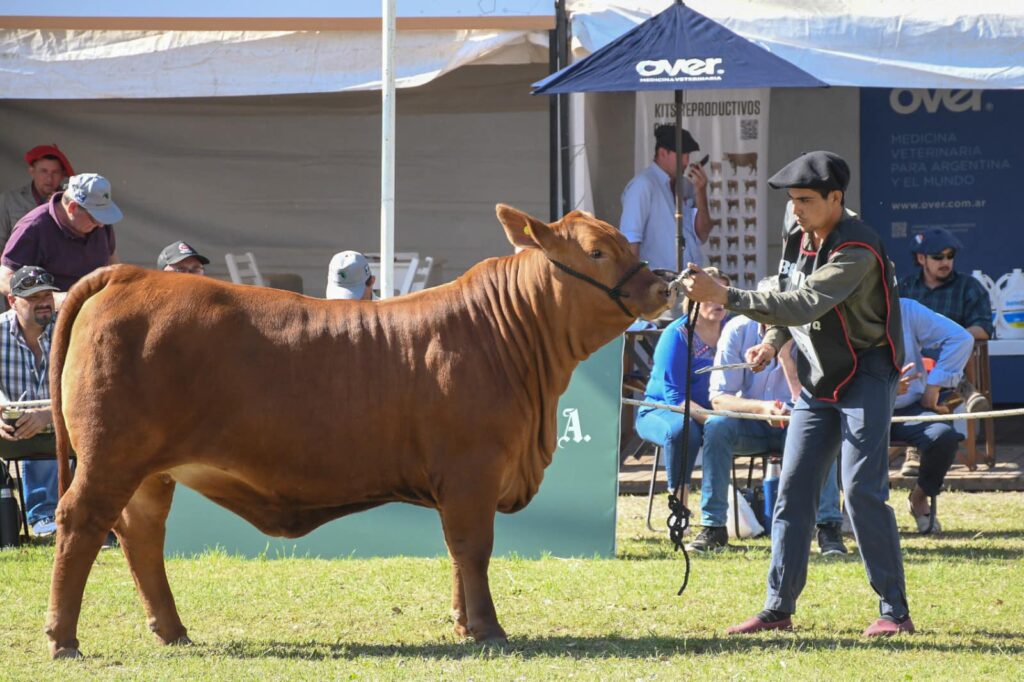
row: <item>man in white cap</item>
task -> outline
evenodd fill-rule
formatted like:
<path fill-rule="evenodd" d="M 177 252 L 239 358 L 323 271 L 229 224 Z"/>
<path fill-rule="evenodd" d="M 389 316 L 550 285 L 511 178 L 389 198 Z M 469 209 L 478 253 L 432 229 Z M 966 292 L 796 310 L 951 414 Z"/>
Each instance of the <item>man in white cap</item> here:
<path fill-rule="evenodd" d="M 330 299 L 367 300 L 375 300 L 372 289 L 375 279 L 371 271 L 368 261 L 364 255 L 355 251 L 343 251 L 334 255 L 329 263 L 325 298 Z"/>
<path fill-rule="evenodd" d="M 117 262 L 113 224 L 123 219 L 123 214 L 111 198 L 111 184 L 105 177 L 92 173 L 71 176 L 66 191 L 53 193 L 49 201 L 35 208 L 18 221 L 0 259 L 0 294 L 10 294 L 10 280 L 15 271 L 26 265 L 42 267 L 52 274 L 59 291 L 66 292 L 77 281 L 97 268 Z M 64 293 L 54 295 L 58 308 L 63 299 Z"/>

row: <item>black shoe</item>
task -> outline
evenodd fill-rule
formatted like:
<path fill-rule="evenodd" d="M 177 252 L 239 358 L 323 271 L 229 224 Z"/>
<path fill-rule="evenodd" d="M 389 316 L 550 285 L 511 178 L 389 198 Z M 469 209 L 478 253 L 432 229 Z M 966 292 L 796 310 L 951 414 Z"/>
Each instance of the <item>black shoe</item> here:
<path fill-rule="evenodd" d="M 700 553 L 719 551 L 728 546 L 728 535 L 726 527 L 704 527 L 693 541 L 686 546 L 688 550 Z"/>
<path fill-rule="evenodd" d="M 840 555 L 844 555 L 848 553 L 841 536 L 841 523 L 818 524 L 817 537 L 820 552 L 823 556 Z"/>

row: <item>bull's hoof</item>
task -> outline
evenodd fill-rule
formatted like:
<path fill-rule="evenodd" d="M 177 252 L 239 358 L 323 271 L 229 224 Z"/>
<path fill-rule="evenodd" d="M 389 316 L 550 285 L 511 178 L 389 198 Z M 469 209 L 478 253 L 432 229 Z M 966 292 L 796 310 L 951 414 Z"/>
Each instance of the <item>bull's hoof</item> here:
<path fill-rule="evenodd" d="M 510 649 L 510 643 L 506 636 L 495 636 L 477 641 L 481 648 L 488 653 L 499 654 L 509 653 Z"/>
<path fill-rule="evenodd" d="M 472 636 L 472 634 L 466 626 L 466 625 L 459 623 L 455 623 L 454 628 L 455 633 L 459 636 L 464 638 L 468 638 Z"/>
<path fill-rule="evenodd" d="M 171 641 L 167 642 L 167 646 L 189 646 L 193 645 L 193 641 L 186 635 L 181 635 L 181 636 Z"/>
<path fill-rule="evenodd" d="M 78 648 L 68 647 L 62 647 L 51 650 L 51 656 L 53 660 L 70 659 L 83 659 L 84 657 Z"/>

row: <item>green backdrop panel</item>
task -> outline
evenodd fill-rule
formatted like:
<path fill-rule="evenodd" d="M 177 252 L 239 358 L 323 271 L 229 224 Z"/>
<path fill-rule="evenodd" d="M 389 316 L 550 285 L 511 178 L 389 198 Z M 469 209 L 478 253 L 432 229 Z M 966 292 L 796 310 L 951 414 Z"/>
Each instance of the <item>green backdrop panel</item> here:
<path fill-rule="evenodd" d="M 547 470 L 539 492 L 526 509 L 512 515 L 498 514 L 495 531 L 495 553 L 536 557 L 546 552 L 559 556 L 614 556 L 622 355 L 621 336 L 580 364 L 558 406 L 560 439 L 552 464 Z M 192 554 L 213 547 L 248 556 L 308 555 L 321 557 L 410 555 L 433 556 L 446 553 L 437 512 L 405 504 L 392 504 L 335 520 L 299 539 L 280 539 L 266 536 L 237 516 L 179 484 L 167 525 L 166 551 L 170 554 Z"/>

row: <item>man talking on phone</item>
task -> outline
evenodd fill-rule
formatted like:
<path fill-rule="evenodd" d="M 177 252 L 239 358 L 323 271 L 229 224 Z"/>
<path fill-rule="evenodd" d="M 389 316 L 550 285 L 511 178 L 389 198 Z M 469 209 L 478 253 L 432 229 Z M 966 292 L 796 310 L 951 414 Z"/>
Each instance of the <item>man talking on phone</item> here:
<path fill-rule="evenodd" d="M 630 243 L 635 254 L 647 261 L 652 269 L 658 268 L 676 271 L 684 264 L 691 262 L 701 266 L 706 265 L 701 245 L 707 242 L 712 228 L 709 212 L 707 191 L 708 179 L 703 168 L 706 156 L 691 164 L 691 154 L 700 151 L 700 146 L 686 129 L 682 130 L 682 162 L 685 170 L 681 188 L 676 188 L 676 130 L 672 124 L 662 124 L 655 129 L 655 149 L 653 162 L 634 177 L 627 185 L 622 196 L 622 213 L 619 227 Z M 677 189 L 682 193 L 684 250 L 681 261 L 677 262 L 676 241 L 675 196 Z"/>

